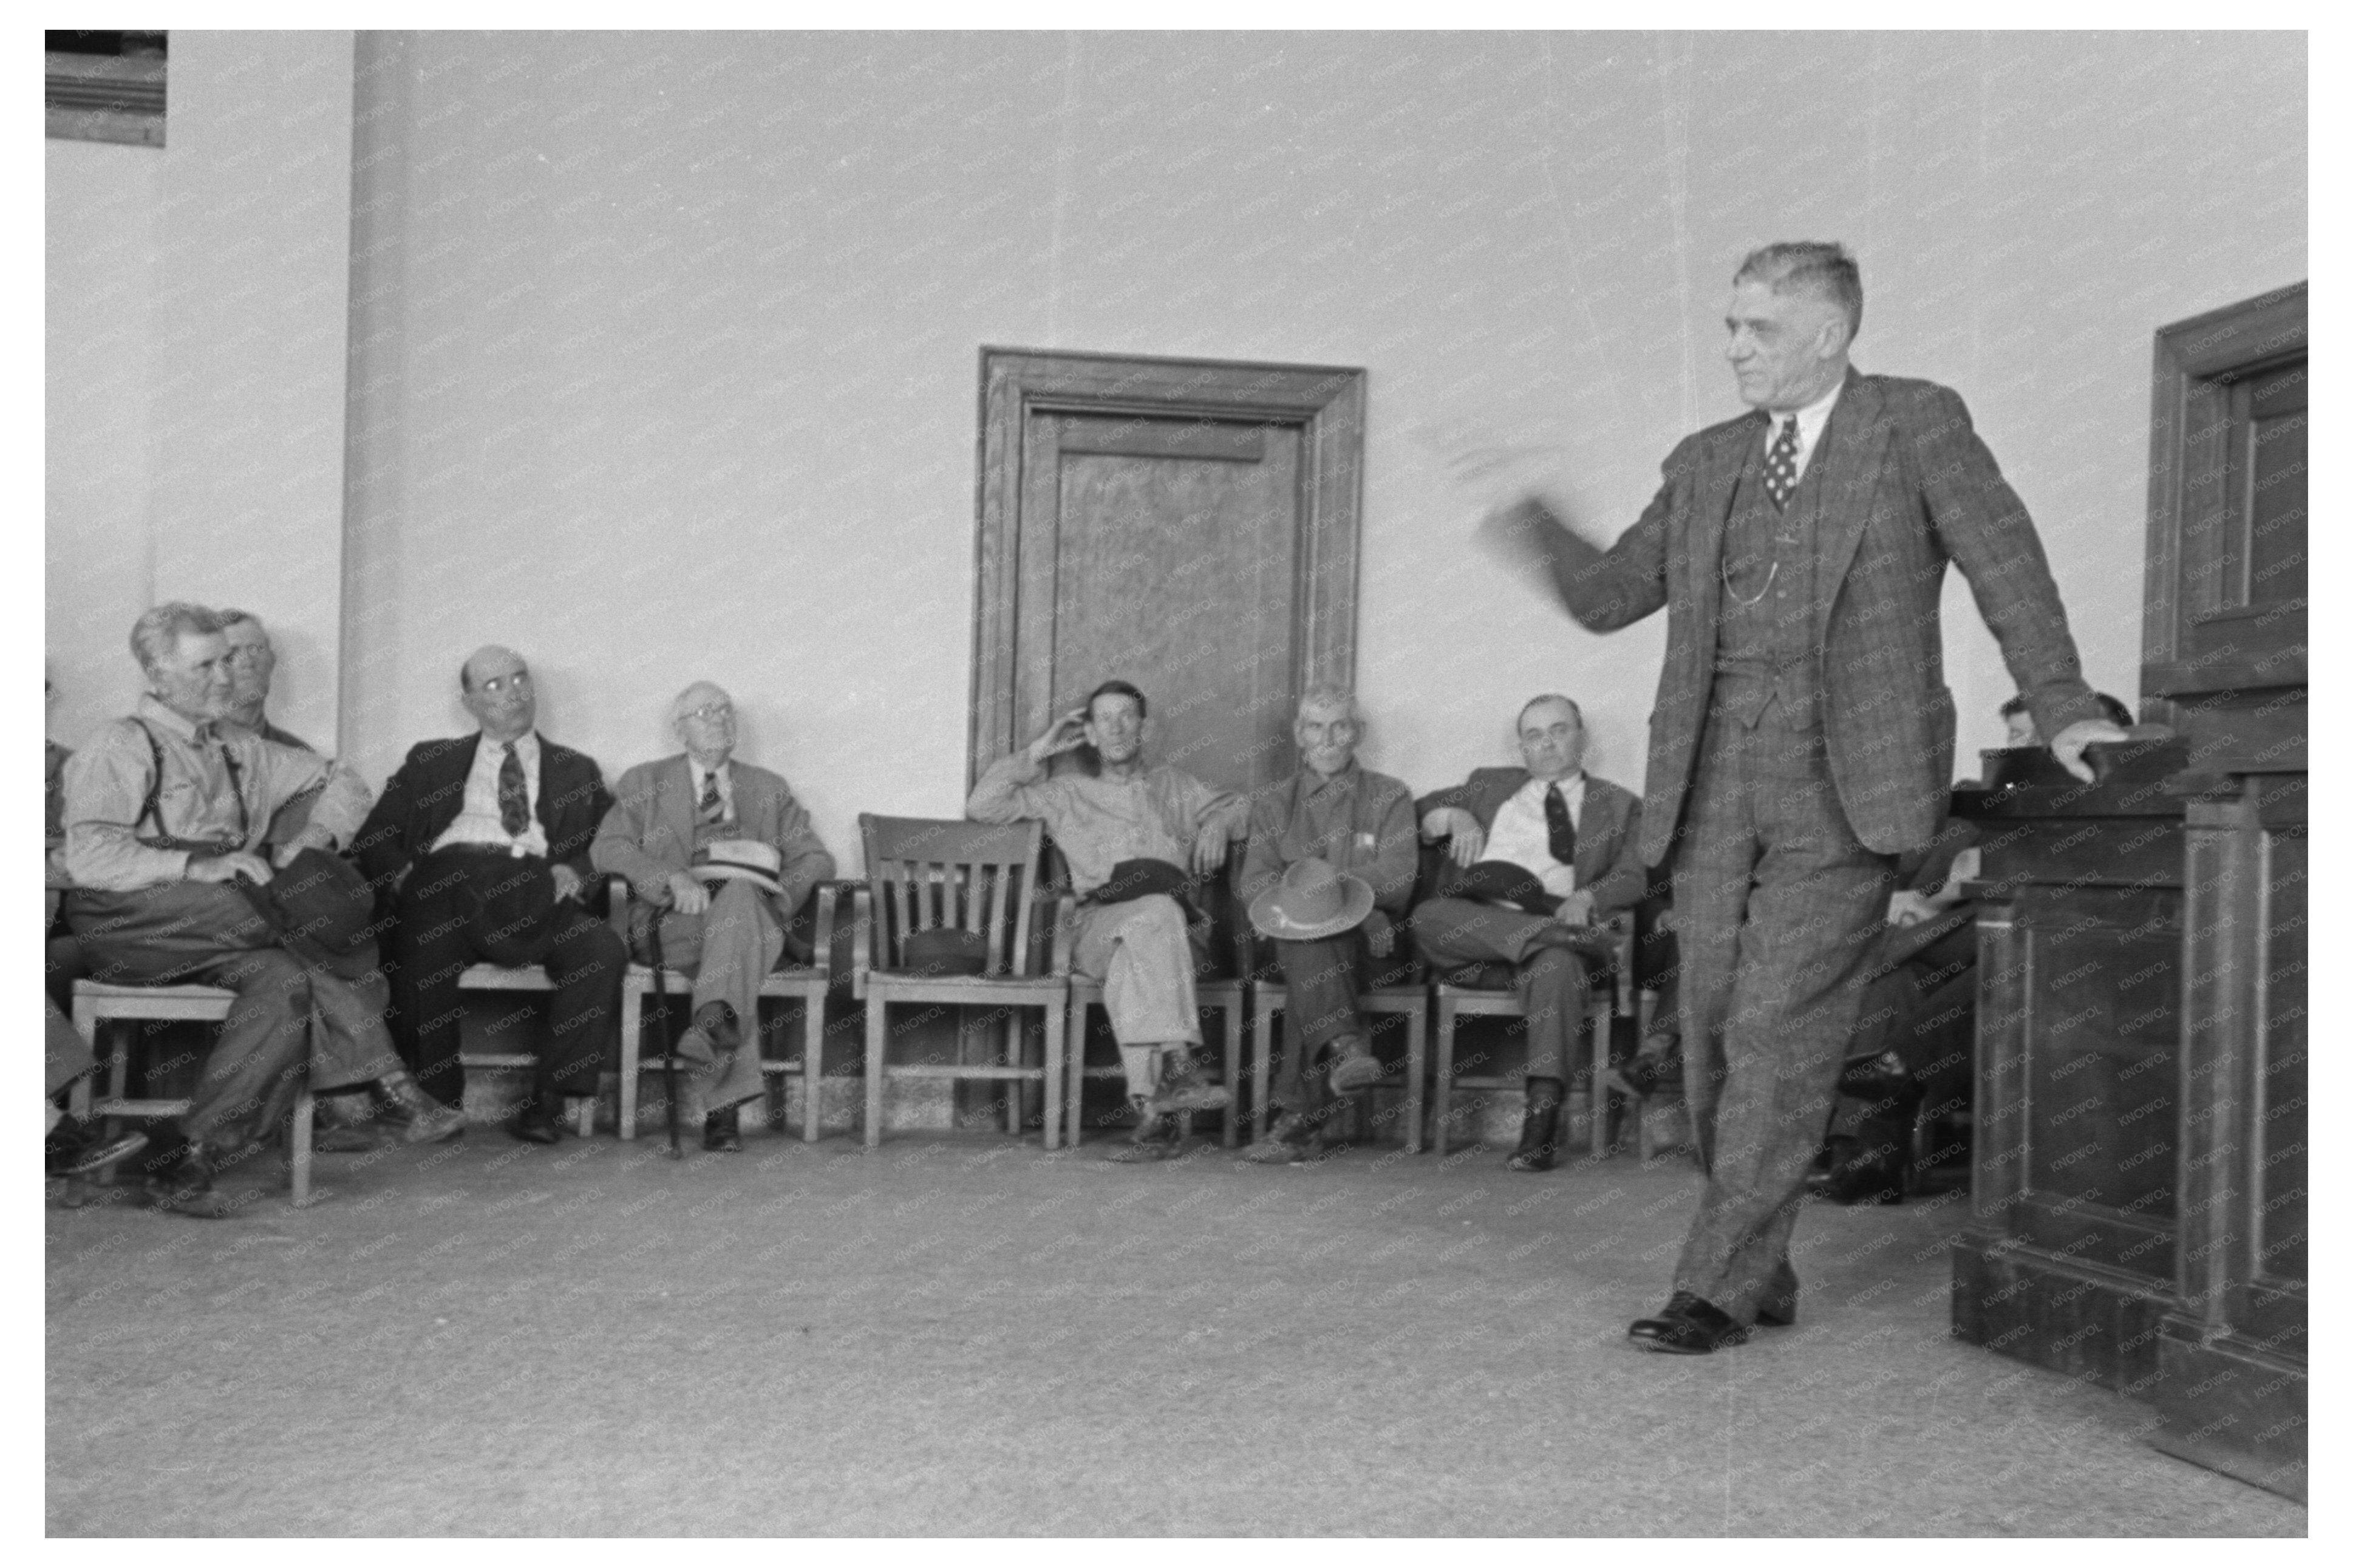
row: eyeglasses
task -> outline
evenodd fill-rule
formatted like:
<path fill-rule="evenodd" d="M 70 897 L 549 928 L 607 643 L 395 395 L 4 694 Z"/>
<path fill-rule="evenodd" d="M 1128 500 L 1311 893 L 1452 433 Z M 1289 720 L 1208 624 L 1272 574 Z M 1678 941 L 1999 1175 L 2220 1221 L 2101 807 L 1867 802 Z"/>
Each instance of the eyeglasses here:
<path fill-rule="evenodd" d="M 533 684 L 528 672 L 518 672 L 509 676 L 489 678 L 480 683 L 475 689 L 480 692 L 498 694 L 512 690 L 519 691 L 527 689 Z"/>
<path fill-rule="evenodd" d="M 716 723 L 723 721 L 732 721 L 735 714 L 730 703 L 712 703 L 687 711 L 681 717 L 706 723 Z"/>

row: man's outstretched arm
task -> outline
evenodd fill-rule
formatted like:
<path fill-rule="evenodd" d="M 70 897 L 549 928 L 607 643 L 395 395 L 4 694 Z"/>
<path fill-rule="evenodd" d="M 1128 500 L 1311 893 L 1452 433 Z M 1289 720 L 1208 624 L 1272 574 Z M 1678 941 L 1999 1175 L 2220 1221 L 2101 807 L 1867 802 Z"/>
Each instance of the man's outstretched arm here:
<path fill-rule="evenodd" d="M 1667 599 L 1664 568 L 1666 520 L 1672 509 L 1671 485 L 1662 485 L 1636 524 L 1606 550 L 1591 543 L 1567 525 L 1543 499 L 1531 495 L 1490 515 L 1480 533 L 1491 549 L 1539 569 L 1571 616 L 1588 630 L 1608 631 L 1628 625 L 1661 609 Z"/>

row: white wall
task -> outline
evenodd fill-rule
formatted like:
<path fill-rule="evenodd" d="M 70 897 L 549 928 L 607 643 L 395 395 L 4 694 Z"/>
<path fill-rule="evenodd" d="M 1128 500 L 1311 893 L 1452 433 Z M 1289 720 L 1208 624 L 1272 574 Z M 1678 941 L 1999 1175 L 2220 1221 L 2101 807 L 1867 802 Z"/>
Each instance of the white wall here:
<path fill-rule="evenodd" d="M 350 32 L 226 34 L 174 30 L 164 148 L 47 142 L 47 641 L 61 694 L 51 731 L 71 744 L 96 723 L 128 710 L 141 683 L 125 639 L 138 613 L 166 598 L 244 607 L 269 623 L 280 652 L 272 716 L 322 747 L 337 740 L 353 81 Z"/>
<path fill-rule="evenodd" d="M 1507 756 L 1506 724 L 1521 695 L 1558 686 L 1586 701 L 1600 771 L 1636 784 L 1662 627 L 1591 638 L 1464 544 L 1476 510 L 1447 469 L 1466 447 L 1514 448 L 1606 532 L 1631 522 L 1679 436 L 1738 410 L 1717 350 L 1727 274 L 1746 248 L 1775 238 L 1841 238 L 1859 250 L 1870 299 L 1858 363 L 1957 386 L 2042 526 L 2094 683 L 2135 695 L 2151 331 L 2306 273 L 2305 45 L 2300 35 L 776 36 L 362 35 L 356 107 L 343 719 L 353 758 L 379 779 L 416 738 L 461 730 L 454 669 L 481 641 L 512 641 L 541 673 L 544 726 L 618 769 L 667 748 L 666 699 L 698 675 L 729 683 L 748 715 L 747 752 L 787 773 L 849 865 L 858 810 L 953 813 L 961 800 L 970 656 L 977 346 L 986 344 L 1365 365 L 1371 378 L 1358 678 L 1377 724 L 1366 760 L 1425 789 Z M 1947 625 L 1965 764 L 1995 739 L 2007 680 L 1958 593 Z M 53 624 L 76 593 L 51 575 Z"/>

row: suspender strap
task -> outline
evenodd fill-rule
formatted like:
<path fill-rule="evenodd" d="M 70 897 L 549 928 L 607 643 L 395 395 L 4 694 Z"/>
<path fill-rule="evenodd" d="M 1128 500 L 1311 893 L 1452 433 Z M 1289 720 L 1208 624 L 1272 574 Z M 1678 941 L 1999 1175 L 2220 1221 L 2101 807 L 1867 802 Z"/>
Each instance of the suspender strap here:
<path fill-rule="evenodd" d="M 243 795 L 241 770 L 232 753 L 224 744 L 221 754 L 237 803 L 238 819 L 237 841 L 232 845 L 182 839 L 164 832 L 159 809 L 164 758 L 159 739 L 145 720 L 133 716 L 149 743 L 153 768 L 151 780 L 139 814 L 132 824 L 134 832 L 153 817 L 156 832 L 154 836 L 138 841 L 150 847 L 201 853 L 218 854 L 243 849 L 250 832 L 249 810 Z"/>

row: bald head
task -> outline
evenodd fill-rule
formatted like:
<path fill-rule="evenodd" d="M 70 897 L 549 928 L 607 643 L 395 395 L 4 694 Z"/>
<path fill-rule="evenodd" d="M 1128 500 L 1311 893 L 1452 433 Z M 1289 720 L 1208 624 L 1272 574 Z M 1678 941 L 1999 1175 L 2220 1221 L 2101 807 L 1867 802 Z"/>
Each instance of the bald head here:
<path fill-rule="evenodd" d="M 535 693 L 529 669 L 521 655 L 501 645 L 489 645 L 478 651 L 461 665 L 461 702 L 476 718 L 485 736 L 496 742 L 512 741 L 530 732 L 535 722 Z"/>

